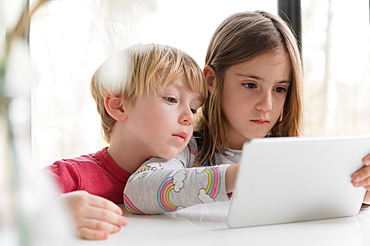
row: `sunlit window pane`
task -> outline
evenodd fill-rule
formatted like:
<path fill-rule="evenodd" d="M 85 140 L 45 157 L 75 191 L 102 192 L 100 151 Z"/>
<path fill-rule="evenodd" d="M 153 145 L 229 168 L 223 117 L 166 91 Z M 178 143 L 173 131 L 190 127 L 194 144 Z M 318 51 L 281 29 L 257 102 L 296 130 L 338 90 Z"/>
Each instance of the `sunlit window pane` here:
<path fill-rule="evenodd" d="M 89 88 L 90 78 L 97 67 L 113 52 L 138 42 L 147 43 L 155 42 L 175 46 L 185 51 L 195 58 L 201 67 L 211 35 L 223 19 L 235 12 L 260 9 L 277 14 L 277 0 L 256 1 L 252 0 L 190 0 L 184 1 L 162 0 L 124 0 L 120 1 L 112 0 L 62 0 L 49 2 L 32 20 L 30 38 L 31 54 L 40 76 L 40 81 L 32 90 L 32 116 L 33 150 L 35 161 L 39 166 L 50 165 L 54 161 L 61 158 L 67 158 L 94 152 L 101 147 L 105 145 L 100 134 L 100 120 L 95 108 L 95 104 L 90 95 Z"/>
<path fill-rule="evenodd" d="M 302 8 L 303 56 L 306 104 L 305 109 L 305 135 L 337 135 L 360 134 L 370 134 L 370 89 L 369 70 L 370 66 L 369 57 L 370 40 L 369 36 L 369 1 L 361 0 L 357 1 L 311 0 L 302 0 Z"/>

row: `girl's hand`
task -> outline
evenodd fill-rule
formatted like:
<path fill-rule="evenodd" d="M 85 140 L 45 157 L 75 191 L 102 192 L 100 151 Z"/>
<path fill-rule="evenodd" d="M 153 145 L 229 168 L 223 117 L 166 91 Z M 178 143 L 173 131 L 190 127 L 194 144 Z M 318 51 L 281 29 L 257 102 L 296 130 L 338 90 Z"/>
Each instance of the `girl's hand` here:
<path fill-rule="evenodd" d="M 358 187 L 362 187 L 366 189 L 367 190 L 363 203 L 368 204 L 370 204 L 370 158 L 370 154 L 363 158 L 364 167 L 363 167 L 352 175 L 352 182 L 353 186 Z"/>
<path fill-rule="evenodd" d="M 241 164 L 234 164 L 229 166 L 228 166 L 226 170 L 225 178 L 226 192 L 229 193 L 233 192 L 235 188 L 235 183 L 236 177 L 239 169 L 239 165 Z"/>
<path fill-rule="evenodd" d="M 122 211 L 120 207 L 107 199 L 94 195 L 92 195 L 85 191 L 75 191 L 61 195 L 61 197 L 66 203 L 71 213 L 76 226 L 76 231 L 78 236 L 84 239 L 95 240 L 107 239 L 110 233 L 114 233 L 119 231 L 121 227 L 127 225 L 127 219 L 122 216 Z"/>

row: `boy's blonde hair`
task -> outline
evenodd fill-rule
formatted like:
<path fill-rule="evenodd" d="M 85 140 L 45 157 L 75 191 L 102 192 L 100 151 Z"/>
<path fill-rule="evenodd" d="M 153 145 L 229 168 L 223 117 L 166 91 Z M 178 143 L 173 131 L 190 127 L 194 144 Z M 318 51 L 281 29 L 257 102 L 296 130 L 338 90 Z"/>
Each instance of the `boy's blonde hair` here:
<path fill-rule="evenodd" d="M 291 83 L 279 121 L 273 127 L 270 134 L 277 137 L 298 136 L 300 135 L 302 116 L 301 88 L 302 76 L 301 60 L 297 42 L 292 32 L 286 23 L 280 18 L 266 12 L 260 11 L 234 13 L 223 21 L 216 30 L 212 37 L 207 50 L 205 65 L 209 65 L 214 69 L 216 76 L 213 93 L 209 93 L 204 106 L 202 108 L 202 113 L 195 128 L 201 133 L 203 140 L 202 149 L 200 152 L 199 157 L 195 165 L 198 165 L 207 161 L 211 162 L 212 158 L 216 151 L 223 151 L 227 141 L 225 119 L 221 107 L 221 96 L 225 71 L 233 65 L 245 62 L 265 53 L 277 51 L 283 49 L 287 54 L 291 64 Z"/>
<path fill-rule="evenodd" d="M 108 96 L 123 98 L 129 102 L 134 104 L 140 97 L 144 93 L 155 91 L 162 89 L 181 77 L 186 81 L 186 86 L 193 92 L 199 92 L 204 100 L 206 96 L 207 89 L 203 74 L 198 64 L 186 53 L 176 48 L 164 45 L 156 44 L 137 44 L 122 50 L 110 56 L 96 71 L 91 80 L 91 93 L 97 105 L 97 110 L 101 117 L 102 127 L 104 139 L 109 143 L 112 130 L 116 120 L 109 115 L 104 106 L 104 98 Z"/>

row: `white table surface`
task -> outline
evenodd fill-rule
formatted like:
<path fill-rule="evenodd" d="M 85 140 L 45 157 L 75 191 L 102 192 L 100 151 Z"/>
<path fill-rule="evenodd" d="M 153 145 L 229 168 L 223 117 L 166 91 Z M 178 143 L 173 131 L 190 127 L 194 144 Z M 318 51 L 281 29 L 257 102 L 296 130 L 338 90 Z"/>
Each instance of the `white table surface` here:
<path fill-rule="evenodd" d="M 351 217 L 274 225 L 244 228 L 234 229 L 229 229 L 226 224 L 229 202 L 222 203 L 204 204 L 187 208 L 171 214 L 144 216 L 130 214 L 129 212 L 125 213 L 128 218 L 128 225 L 122 228 L 120 232 L 111 235 L 107 240 L 99 241 L 92 241 L 76 239 L 70 245 L 85 246 L 147 245 L 184 245 L 188 246 L 209 245 L 215 246 L 222 245 L 285 245 L 283 246 L 292 245 L 296 246 L 311 245 L 326 245 L 344 246 L 370 245 L 370 208 L 362 209 L 358 215 Z"/>

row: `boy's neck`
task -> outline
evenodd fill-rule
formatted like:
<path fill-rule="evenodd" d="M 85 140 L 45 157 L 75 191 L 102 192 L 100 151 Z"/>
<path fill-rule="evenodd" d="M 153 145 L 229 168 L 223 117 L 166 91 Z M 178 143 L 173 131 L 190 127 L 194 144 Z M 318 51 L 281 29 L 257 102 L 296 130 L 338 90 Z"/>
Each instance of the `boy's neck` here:
<path fill-rule="evenodd" d="M 109 154 L 116 163 L 123 169 L 129 173 L 132 173 L 136 171 L 149 157 L 142 157 L 139 153 L 134 150 L 136 149 L 132 147 L 134 146 L 128 146 L 128 144 L 122 144 L 118 145 L 114 143 L 111 143 L 107 150 Z"/>

